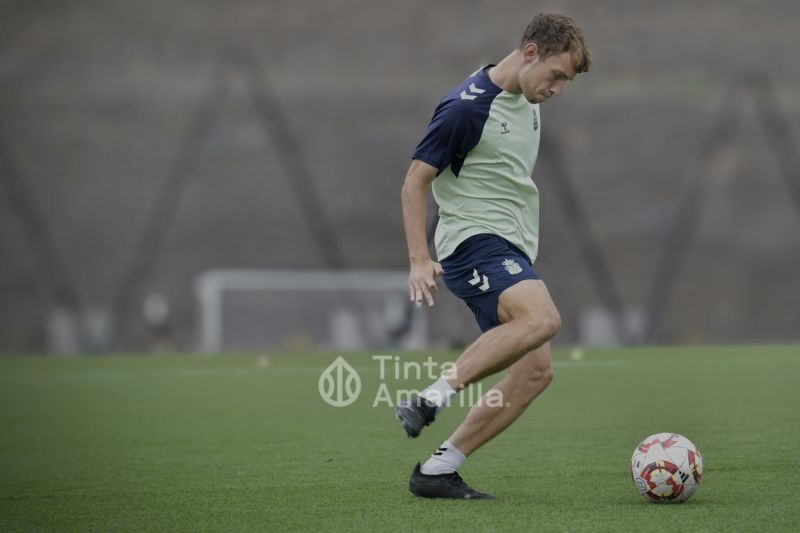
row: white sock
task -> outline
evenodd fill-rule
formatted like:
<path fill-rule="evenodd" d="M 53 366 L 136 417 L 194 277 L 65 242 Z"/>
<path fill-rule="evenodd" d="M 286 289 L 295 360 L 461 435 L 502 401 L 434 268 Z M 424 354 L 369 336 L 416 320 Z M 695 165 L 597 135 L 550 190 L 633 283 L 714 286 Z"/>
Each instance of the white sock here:
<path fill-rule="evenodd" d="M 421 392 L 420 395 L 437 406 L 437 414 L 447 403 L 452 396 L 456 394 L 456 392 L 449 384 L 444 377 L 440 377 L 437 381 Z"/>
<path fill-rule="evenodd" d="M 462 452 L 453 446 L 449 441 L 445 441 L 431 456 L 421 467 L 421 472 L 426 475 L 432 475 L 445 474 L 455 472 L 466 459 Z"/>

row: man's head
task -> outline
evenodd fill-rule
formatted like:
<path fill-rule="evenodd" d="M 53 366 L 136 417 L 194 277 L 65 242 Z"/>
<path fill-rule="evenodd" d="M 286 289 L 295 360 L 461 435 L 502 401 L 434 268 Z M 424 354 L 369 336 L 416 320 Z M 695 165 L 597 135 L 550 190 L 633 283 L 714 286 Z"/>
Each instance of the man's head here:
<path fill-rule="evenodd" d="M 570 17 L 559 14 L 538 14 L 529 24 L 521 40 L 520 51 L 523 61 L 518 80 L 523 93 L 530 102 L 541 103 L 551 96 L 558 95 L 562 92 L 567 81 L 572 80 L 578 73 L 587 72 L 591 64 L 591 57 L 582 32 Z"/>

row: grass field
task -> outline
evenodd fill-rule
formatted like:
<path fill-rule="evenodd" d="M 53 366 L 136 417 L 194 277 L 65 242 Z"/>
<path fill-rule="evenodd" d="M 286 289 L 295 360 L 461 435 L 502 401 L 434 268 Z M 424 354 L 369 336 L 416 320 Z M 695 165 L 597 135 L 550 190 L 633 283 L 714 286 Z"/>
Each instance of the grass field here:
<path fill-rule="evenodd" d="M 380 384 L 378 363 L 367 354 L 344 354 L 363 382 L 360 398 L 349 407 L 335 408 L 323 402 L 318 391 L 319 375 L 339 354 L 251 356 L 232 355 L 210 358 L 184 356 L 0 359 L 0 531 L 186 531 L 383 530 L 694 531 L 800 531 L 800 346 L 756 346 L 589 350 L 577 361 L 565 349 L 554 354 L 556 377 L 553 384 L 509 430 L 473 455 L 460 471 L 470 485 L 496 495 L 498 500 L 470 502 L 422 500 L 406 491 L 410 469 L 442 442 L 463 417 L 467 407 L 452 406 L 416 440 L 407 440 L 387 404 L 371 407 Z M 675 431 L 691 438 L 705 456 L 705 481 L 693 499 L 682 505 L 651 505 L 636 493 L 627 469 L 633 447 L 646 435 L 662 431 Z M 429 380 L 395 380 L 393 365 L 385 380 L 388 389 L 421 387 Z M 427 354 L 403 354 L 403 361 L 423 361 Z M 439 363 L 453 358 L 454 354 L 432 354 Z"/>

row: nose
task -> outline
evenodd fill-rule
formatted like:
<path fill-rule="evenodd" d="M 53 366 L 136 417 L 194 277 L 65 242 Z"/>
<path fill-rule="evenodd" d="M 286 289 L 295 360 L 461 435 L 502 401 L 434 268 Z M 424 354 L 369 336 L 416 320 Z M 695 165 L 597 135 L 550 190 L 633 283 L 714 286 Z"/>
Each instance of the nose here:
<path fill-rule="evenodd" d="M 560 81 L 555 83 L 551 86 L 550 91 L 553 95 L 558 96 L 560 95 L 564 88 L 565 84 L 564 82 Z"/>

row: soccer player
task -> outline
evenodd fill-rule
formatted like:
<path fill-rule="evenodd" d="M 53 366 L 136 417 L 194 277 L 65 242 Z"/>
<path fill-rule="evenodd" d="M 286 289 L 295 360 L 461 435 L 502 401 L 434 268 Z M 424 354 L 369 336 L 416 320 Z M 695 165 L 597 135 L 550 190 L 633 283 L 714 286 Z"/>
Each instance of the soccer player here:
<path fill-rule="evenodd" d="M 432 304 L 437 287 L 435 277 L 442 276 L 447 287 L 471 309 L 483 334 L 456 359 L 453 369 L 417 395 L 397 405 L 396 414 L 408 436 L 416 437 L 458 391 L 507 367 L 507 375 L 471 408 L 465 420 L 423 465 L 417 464 L 410 479 L 409 490 L 417 496 L 465 499 L 488 499 L 493 497 L 470 488 L 456 471 L 471 453 L 509 426 L 550 383 L 553 375 L 549 341 L 560 329 L 560 316 L 539 274 L 533 268 L 538 246 L 539 206 L 538 190 L 531 177 L 537 157 L 542 125 L 539 105 L 552 96 L 561 94 L 569 80 L 590 68 L 590 55 L 582 32 L 570 17 L 558 14 L 539 14 L 527 26 L 519 47 L 497 64 L 482 67 L 450 92 L 436 108 L 426 133 L 416 149 L 402 189 L 403 216 L 410 261 L 409 291 L 412 302 Z M 435 240 L 438 263 L 431 259 L 425 232 L 427 192 L 431 186 L 440 211 Z"/>

